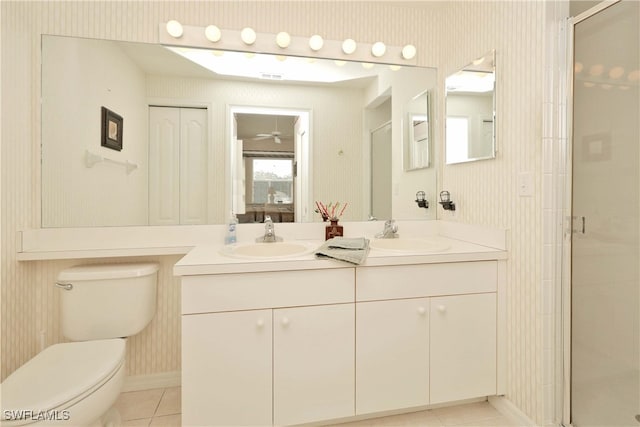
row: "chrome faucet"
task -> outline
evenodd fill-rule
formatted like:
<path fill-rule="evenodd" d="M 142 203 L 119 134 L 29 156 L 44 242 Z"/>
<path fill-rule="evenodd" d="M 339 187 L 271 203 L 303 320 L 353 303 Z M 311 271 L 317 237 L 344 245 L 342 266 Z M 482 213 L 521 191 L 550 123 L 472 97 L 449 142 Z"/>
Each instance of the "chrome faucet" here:
<path fill-rule="evenodd" d="M 275 231 L 274 224 L 270 216 L 266 215 L 264 220 L 265 226 L 265 232 L 263 236 L 256 237 L 256 242 L 261 242 L 270 243 L 280 241 L 282 241 L 282 238 L 275 235 Z"/>
<path fill-rule="evenodd" d="M 375 235 L 376 238 L 385 238 L 383 239 L 392 238 L 398 238 L 399 236 L 397 233 L 398 229 L 397 225 L 393 219 L 385 220 L 383 231 Z"/>

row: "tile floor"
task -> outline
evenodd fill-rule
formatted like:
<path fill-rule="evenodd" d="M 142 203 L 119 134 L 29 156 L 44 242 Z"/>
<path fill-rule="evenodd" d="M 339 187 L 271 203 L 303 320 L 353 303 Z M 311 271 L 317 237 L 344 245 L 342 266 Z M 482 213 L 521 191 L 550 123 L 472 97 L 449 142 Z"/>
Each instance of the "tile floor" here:
<path fill-rule="evenodd" d="M 120 413 L 123 427 L 137 426 L 158 427 L 168 427 L 181 426 L 181 387 L 166 388 L 154 389 L 121 393 L 114 406 Z"/>
<path fill-rule="evenodd" d="M 439 426 L 443 427 L 466 426 L 518 427 L 518 424 L 510 420 L 485 401 L 457 406 L 433 409 L 424 411 L 347 423 L 339 424 L 340 427 L 387 426 L 419 426 L 424 427 Z M 181 387 L 172 387 L 161 389 L 155 389 L 122 393 L 114 406 L 120 412 L 123 427 L 137 426 L 160 427 L 181 426 Z"/>

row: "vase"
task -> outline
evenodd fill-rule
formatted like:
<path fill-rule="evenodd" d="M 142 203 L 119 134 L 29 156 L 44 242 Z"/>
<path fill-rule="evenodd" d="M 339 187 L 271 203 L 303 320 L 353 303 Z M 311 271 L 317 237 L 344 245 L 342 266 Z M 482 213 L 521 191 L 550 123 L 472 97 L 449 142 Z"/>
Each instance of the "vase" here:
<path fill-rule="evenodd" d="M 325 231 L 325 240 L 328 240 L 334 237 L 343 236 L 343 227 L 344 226 L 338 225 L 338 220 L 331 219 L 330 224 L 326 226 Z"/>

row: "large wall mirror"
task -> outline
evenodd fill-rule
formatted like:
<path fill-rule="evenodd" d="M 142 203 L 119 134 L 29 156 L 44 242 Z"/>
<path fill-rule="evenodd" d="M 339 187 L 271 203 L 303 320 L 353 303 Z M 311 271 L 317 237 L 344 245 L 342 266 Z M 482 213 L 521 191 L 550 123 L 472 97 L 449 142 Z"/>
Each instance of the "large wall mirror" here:
<path fill-rule="evenodd" d="M 372 186 L 372 131 L 390 121 L 392 128 L 392 153 L 387 160 L 392 182 L 380 196 L 391 208 L 391 215 L 399 219 L 435 219 L 435 214 L 416 207 L 413 195 L 419 190 L 436 195 L 435 173 L 406 173 L 403 169 L 403 131 L 401 121 L 407 107 L 419 94 L 432 93 L 436 83 L 436 69 L 407 66 L 395 67 L 338 61 L 167 47 L 159 45 L 43 35 L 42 42 L 42 227 L 67 227 L 196 224 L 223 224 L 233 210 L 245 222 L 261 222 L 268 211 L 278 221 L 321 221 L 314 211 L 314 201 L 349 203 L 344 220 L 365 220 L 371 214 Z M 110 114 L 103 118 L 102 107 Z M 121 147 L 112 143 L 121 140 Z"/>
<path fill-rule="evenodd" d="M 448 164 L 495 158 L 496 146 L 495 123 L 495 52 L 491 51 L 475 60 L 454 74 L 446 78 L 446 128 L 445 132 L 446 162 Z"/>

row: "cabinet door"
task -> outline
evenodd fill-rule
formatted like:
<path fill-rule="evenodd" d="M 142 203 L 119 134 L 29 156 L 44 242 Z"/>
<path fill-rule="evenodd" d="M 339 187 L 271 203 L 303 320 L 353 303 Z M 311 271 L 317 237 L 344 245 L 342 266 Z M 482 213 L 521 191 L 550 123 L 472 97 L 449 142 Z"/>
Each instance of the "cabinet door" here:
<path fill-rule="evenodd" d="M 496 394 L 496 293 L 438 297 L 431 298 L 431 314 L 430 333 L 431 345 L 430 392 L 431 404 Z"/>
<path fill-rule="evenodd" d="M 354 415 L 354 347 L 355 333 L 354 304 L 318 306 L 278 309 L 274 311 L 274 368 L 273 372 L 274 408 L 274 425 L 290 425 Z"/>
<path fill-rule="evenodd" d="M 182 316 L 182 425 L 226 425 L 272 425 L 272 310 L 258 310 Z"/>
<path fill-rule="evenodd" d="M 181 135 L 180 142 L 180 224 L 207 224 L 208 177 L 208 154 L 207 113 L 207 109 L 182 108 L 180 112 Z"/>
<path fill-rule="evenodd" d="M 179 165 L 180 151 L 180 108 L 149 107 L 149 225 L 159 225 L 180 224 L 179 206 L 180 200 L 180 169 Z"/>
<path fill-rule="evenodd" d="M 429 403 L 429 298 L 411 299 L 356 303 L 356 414 L 362 414 L 425 405 Z"/>

